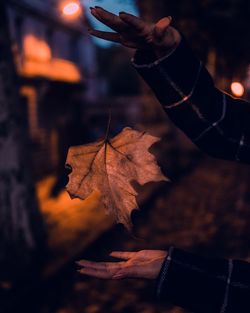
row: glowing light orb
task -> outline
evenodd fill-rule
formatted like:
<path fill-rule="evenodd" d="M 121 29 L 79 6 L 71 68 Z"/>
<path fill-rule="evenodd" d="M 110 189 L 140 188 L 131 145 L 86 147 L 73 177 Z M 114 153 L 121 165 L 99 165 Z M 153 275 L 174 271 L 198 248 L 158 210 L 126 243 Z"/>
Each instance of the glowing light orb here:
<path fill-rule="evenodd" d="M 80 5 L 76 2 L 68 2 L 70 3 L 65 4 L 62 11 L 63 11 L 63 14 L 67 16 L 75 16 L 79 15 L 81 10 Z"/>
<path fill-rule="evenodd" d="M 242 97 L 245 91 L 244 86 L 239 82 L 233 82 L 231 85 L 231 90 L 234 95 L 238 97 Z"/>

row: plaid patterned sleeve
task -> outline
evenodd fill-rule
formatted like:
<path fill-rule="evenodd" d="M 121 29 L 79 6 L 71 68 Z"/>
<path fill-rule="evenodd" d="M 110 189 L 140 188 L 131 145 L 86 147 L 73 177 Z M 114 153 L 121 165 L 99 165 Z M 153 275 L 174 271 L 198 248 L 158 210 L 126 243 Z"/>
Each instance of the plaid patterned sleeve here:
<path fill-rule="evenodd" d="M 198 256 L 173 248 L 171 248 L 168 256 L 163 264 L 161 271 L 157 280 L 157 295 L 159 299 L 163 299 L 177 305 L 189 310 L 194 313 L 250 313 L 250 264 L 245 262 L 219 259 L 209 259 Z"/>
<path fill-rule="evenodd" d="M 234 98 L 216 88 L 210 75 L 201 62 L 196 58 L 186 42 L 184 37 L 178 47 L 169 55 L 153 62 L 154 56 L 148 52 L 138 51 L 132 61 L 135 68 L 152 89 L 166 112 L 175 124 L 202 150 L 212 156 L 219 158 L 231 160 L 235 160 L 246 163 L 250 163 L 250 105 L 248 102 Z"/>

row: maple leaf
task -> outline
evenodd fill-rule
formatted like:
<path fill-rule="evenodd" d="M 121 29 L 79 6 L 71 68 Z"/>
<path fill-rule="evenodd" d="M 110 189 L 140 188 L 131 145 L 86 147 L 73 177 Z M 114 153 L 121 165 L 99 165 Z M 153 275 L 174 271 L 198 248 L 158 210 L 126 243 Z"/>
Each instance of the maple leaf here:
<path fill-rule="evenodd" d="M 101 200 L 108 213 L 115 215 L 116 221 L 125 225 L 130 231 L 132 227 L 130 216 L 132 211 L 139 208 L 136 200 L 137 192 L 131 183 L 135 181 L 142 185 L 152 181 L 156 182 L 169 180 L 162 174 L 160 167 L 157 164 L 154 156 L 147 150 L 155 143 L 161 139 L 150 135 L 145 132 L 140 132 L 126 127 L 122 132 L 112 139 L 108 140 L 104 140 L 89 144 L 70 148 L 67 156 L 66 165 L 70 166 L 72 171 L 69 175 L 69 181 L 66 188 L 72 198 L 86 199 L 94 191 L 99 191 L 101 194 Z"/>

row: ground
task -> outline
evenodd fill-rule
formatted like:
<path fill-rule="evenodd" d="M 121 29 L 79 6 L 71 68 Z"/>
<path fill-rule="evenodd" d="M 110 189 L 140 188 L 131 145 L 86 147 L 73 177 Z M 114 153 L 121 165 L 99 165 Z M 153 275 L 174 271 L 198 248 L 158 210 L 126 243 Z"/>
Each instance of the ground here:
<path fill-rule="evenodd" d="M 171 184 L 167 183 L 160 186 L 141 208 L 141 212 L 134 214 L 135 232 L 133 237 L 125 231 L 122 226 L 115 226 L 103 235 L 83 253 L 77 258 L 88 258 L 98 260 L 108 260 L 107 255 L 113 250 L 136 250 L 148 248 L 164 249 L 172 245 L 211 257 L 228 257 L 246 259 L 250 256 L 250 212 L 249 208 L 250 200 L 250 168 L 245 165 L 206 158 L 202 160 L 181 178 L 173 180 Z M 103 312 L 116 313 L 154 313 L 152 312 L 170 313 L 185 312 L 178 308 L 172 308 L 166 304 L 159 304 L 154 301 L 154 282 L 141 280 L 107 281 L 81 276 L 76 271 L 76 265 L 72 261 L 56 279 L 46 287 L 47 297 L 43 299 L 39 312 L 48 313 L 99 313 Z M 54 307 L 50 306 L 53 301 Z"/>

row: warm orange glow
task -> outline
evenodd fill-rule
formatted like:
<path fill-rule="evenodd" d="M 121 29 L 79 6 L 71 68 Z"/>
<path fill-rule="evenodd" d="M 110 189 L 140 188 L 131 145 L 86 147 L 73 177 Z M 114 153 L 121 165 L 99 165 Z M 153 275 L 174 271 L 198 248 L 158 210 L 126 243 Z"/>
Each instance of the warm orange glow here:
<path fill-rule="evenodd" d="M 234 95 L 238 97 L 244 96 L 243 95 L 245 91 L 244 86 L 239 82 L 233 82 L 231 85 L 231 90 Z"/>
<path fill-rule="evenodd" d="M 69 18 L 77 18 L 81 13 L 81 7 L 79 2 L 77 1 L 69 1 L 62 3 L 62 9 L 63 15 Z"/>
<path fill-rule="evenodd" d="M 24 39 L 24 60 L 20 63 L 19 68 L 20 75 L 27 77 L 44 77 L 53 80 L 75 83 L 79 83 L 82 79 L 82 75 L 78 67 L 73 63 L 67 60 L 52 57 L 51 49 L 47 43 L 43 40 L 36 37 L 32 35 L 27 35 Z"/>
<path fill-rule="evenodd" d="M 82 76 L 77 66 L 71 62 L 66 60 L 60 59 L 54 59 L 47 63 L 41 63 L 31 60 L 26 60 L 23 64 L 20 75 L 31 78 L 34 77 L 44 77 L 52 80 L 68 82 L 73 83 L 77 83 L 82 80 Z"/>
<path fill-rule="evenodd" d="M 25 36 L 23 44 L 24 56 L 27 58 L 35 60 L 42 62 L 49 62 L 52 56 L 51 50 L 48 44 L 43 40 L 38 38 L 33 35 L 29 35 Z"/>
<path fill-rule="evenodd" d="M 38 113 L 37 104 L 37 93 L 35 88 L 30 86 L 22 86 L 20 90 L 20 94 L 23 96 L 27 97 L 28 109 L 29 130 L 29 131 L 32 138 L 35 138 L 39 131 Z"/>
<path fill-rule="evenodd" d="M 39 203 L 39 207 L 47 225 L 55 225 L 55 227 L 48 227 L 48 246 L 54 251 L 63 251 L 63 258 L 61 253 L 57 254 L 53 260 L 45 269 L 43 274 L 45 278 L 49 277 L 65 264 L 69 259 L 74 259 L 78 255 L 104 232 L 105 232 L 113 226 L 115 222 L 113 218 L 107 215 L 101 203 L 101 196 L 96 190 L 85 200 L 76 199 L 72 200 L 64 189 L 55 199 L 50 197 L 51 191 L 57 178 L 53 176 L 47 176 L 47 177 L 39 181 L 36 186 L 37 196 Z M 79 240 L 79 238 L 84 238 L 84 240 Z"/>

